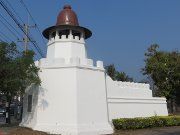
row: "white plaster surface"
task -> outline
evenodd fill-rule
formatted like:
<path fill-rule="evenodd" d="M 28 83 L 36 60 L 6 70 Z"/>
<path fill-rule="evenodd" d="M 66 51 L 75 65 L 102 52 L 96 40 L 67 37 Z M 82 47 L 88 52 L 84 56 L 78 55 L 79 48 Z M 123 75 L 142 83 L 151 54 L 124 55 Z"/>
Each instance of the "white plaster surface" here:
<path fill-rule="evenodd" d="M 67 64 L 62 57 L 58 59 L 55 59 L 49 63 L 47 59 L 41 59 L 39 63 L 35 62 L 37 66 L 38 64 L 41 70 L 39 73 L 42 83 L 40 87 L 31 86 L 27 91 L 24 99 L 24 103 L 23 120 L 21 126 L 29 127 L 35 130 L 43 131 L 55 134 L 74 135 L 82 135 L 86 134 L 88 135 L 109 134 L 113 132 L 113 130 L 108 120 L 107 97 L 105 87 L 105 77 L 104 70 L 102 61 L 97 63 L 101 63 L 101 67 L 95 67 L 92 65 L 92 60 L 88 59 L 86 60 L 91 62 L 87 62 L 82 66 L 79 64 L 81 63 L 79 58 L 71 58 Z M 33 108 L 31 113 L 27 113 L 27 96 L 33 93 Z M 36 95 L 32 92 L 36 90 Z M 82 60 L 85 61 L 85 59 Z"/>
<path fill-rule="evenodd" d="M 39 67 L 40 69 L 39 75 L 42 82 L 40 87 L 32 85 L 27 88 L 24 98 L 23 118 L 20 126 L 28 127 L 37 130 L 54 134 L 71 135 L 87 135 L 110 134 L 114 131 L 110 123 L 112 119 L 117 118 L 142 117 L 147 117 L 157 115 L 167 115 L 166 98 L 154 98 L 148 84 L 143 84 L 124 82 L 120 82 L 114 81 L 109 77 L 105 75 L 104 69 L 102 61 L 97 61 L 95 66 L 92 60 L 87 58 L 84 39 L 78 39 L 76 36 L 74 40 L 70 34 L 67 38 L 63 35 L 60 39 L 56 37 L 49 40 L 48 44 L 47 57 L 35 62 L 35 65 Z M 32 112 L 27 112 L 27 99 L 28 95 L 33 95 Z"/>
<path fill-rule="evenodd" d="M 78 37 L 74 37 L 76 38 L 74 39 L 69 35 L 67 39 L 65 35 L 62 35 L 62 39 L 56 38 L 55 39 L 53 38 L 50 40 L 49 41 L 48 45 L 47 58 L 51 60 L 55 58 L 65 58 L 69 59 L 75 57 L 82 58 L 80 59 L 84 59 L 88 56 L 86 56 L 86 51 L 84 39 L 78 39 Z"/>
<path fill-rule="evenodd" d="M 160 116 L 166 116 L 168 115 L 166 99 L 162 98 L 152 97 L 152 92 L 149 88 L 149 84 L 145 84 L 129 82 L 121 82 L 113 81 L 108 75 L 106 78 L 108 101 L 109 118 L 110 120 L 118 118 L 130 118 L 141 117 Z"/>

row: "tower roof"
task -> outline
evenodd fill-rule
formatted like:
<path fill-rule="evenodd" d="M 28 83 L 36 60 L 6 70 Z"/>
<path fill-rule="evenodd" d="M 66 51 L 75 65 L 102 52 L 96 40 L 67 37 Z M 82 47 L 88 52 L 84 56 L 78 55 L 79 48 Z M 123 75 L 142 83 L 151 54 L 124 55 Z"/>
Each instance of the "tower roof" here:
<path fill-rule="evenodd" d="M 57 18 L 57 21 L 56 26 L 61 25 L 70 25 L 79 26 L 78 19 L 76 13 L 72 10 L 70 5 L 65 5 L 63 9 L 59 14 Z"/>
<path fill-rule="evenodd" d="M 57 21 L 55 26 L 52 26 L 44 30 L 43 33 L 44 37 L 48 39 L 49 38 L 49 34 L 53 31 L 55 31 L 57 29 L 63 29 L 61 30 L 66 29 L 79 30 L 84 32 L 84 35 L 85 39 L 90 38 L 92 34 L 90 30 L 84 27 L 79 26 L 78 18 L 76 14 L 72 9 L 70 5 L 66 5 L 64 6 L 62 11 L 60 11 L 59 15 L 57 17 Z"/>

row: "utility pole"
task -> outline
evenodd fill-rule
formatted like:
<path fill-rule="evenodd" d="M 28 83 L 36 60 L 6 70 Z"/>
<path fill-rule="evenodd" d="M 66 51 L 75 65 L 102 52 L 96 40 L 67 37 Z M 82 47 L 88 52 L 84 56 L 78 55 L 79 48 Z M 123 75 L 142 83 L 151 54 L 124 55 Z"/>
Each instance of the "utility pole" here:
<path fill-rule="evenodd" d="M 28 49 L 28 45 L 29 39 L 27 35 L 29 34 L 29 25 L 28 24 L 24 24 L 24 29 L 26 34 L 25 35 L 23 39 L 24 43 L 24 45 L 25 53 Z"/>
<path fill-rule="evenodd" d="M 25 32 L 23 40 L 19 41 L 20 42 L 24 42 L 24 47 L 25 55 L 28 49 L 28 46 L 29 42 L 36 42 L 34 41 L 30 41 L 28 37 L 29 37 L 30 30 L 31 28 L 35 28 L 36 26 L 36 24 L 32 26 L 29 25 L 29 14 L 28 17 L 28 23 L 23 25 L 23 28 Z"/>

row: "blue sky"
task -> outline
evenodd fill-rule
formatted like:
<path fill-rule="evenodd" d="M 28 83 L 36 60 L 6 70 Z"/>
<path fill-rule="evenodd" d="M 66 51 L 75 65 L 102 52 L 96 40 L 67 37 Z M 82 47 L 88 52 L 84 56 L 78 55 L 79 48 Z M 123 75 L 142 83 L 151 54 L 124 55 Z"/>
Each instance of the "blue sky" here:
<path fill-rule="evenodd" d="M 144 54 L 147 49 L 151 44 L 155 43 L 159 44 L 161 50 L 171 51 L 176 49 L 180 50 L 180 0 L 24 0 L 34 18 L 39 26 L 41 30 L 53 25 L 56 23 L 56 18 L 59 12 L 62 8 L 64 4 L 70 4 L 78 16 L 80 25 L 88 28 L 92 31 L 93 35 L 90 39 L 87 40 L 88 52 L 89 57 L 95 60 L 100 60 L 104 61 L 105 65 L 113 63 L 119 71 L 123 71 L 134 78 L 138 81 L 142 80 L 144 78 L 140 72 L 140 70 L 144 65 Z M 9 0 L 21 18 L 27 23 L 27 14 L 23 7 L 20 4 L 19 0 Z M 46 52 L 46 45 L 42 41 L 40 37 L 36 31 L 32 29 L 31 33 L 40 45 L 40 46 Z M 2 15 L 8 17 L 5 13 L 1 7 L 0 9 Z M 4 26 L 0 25 L 2 30 Z M 30 24 L 33 24 L 31 20 L 30 19 Z M 10 17 L 8 21 L 11 21 Z"/>

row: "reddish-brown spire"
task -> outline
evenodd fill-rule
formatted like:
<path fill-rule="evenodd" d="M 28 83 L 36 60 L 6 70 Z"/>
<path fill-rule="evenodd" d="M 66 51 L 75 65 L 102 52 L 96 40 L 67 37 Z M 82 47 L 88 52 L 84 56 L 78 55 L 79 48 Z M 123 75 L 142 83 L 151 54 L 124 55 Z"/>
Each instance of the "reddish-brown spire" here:
<path fill-rule="evenodd" d="M 79 26 L 78 19 L 76 13 L 72 10 L 70 5 L 65 5 L 63 9 L 59 14 L 57 18 L 56 26 L 61 25 L 68 25 Z"/>

